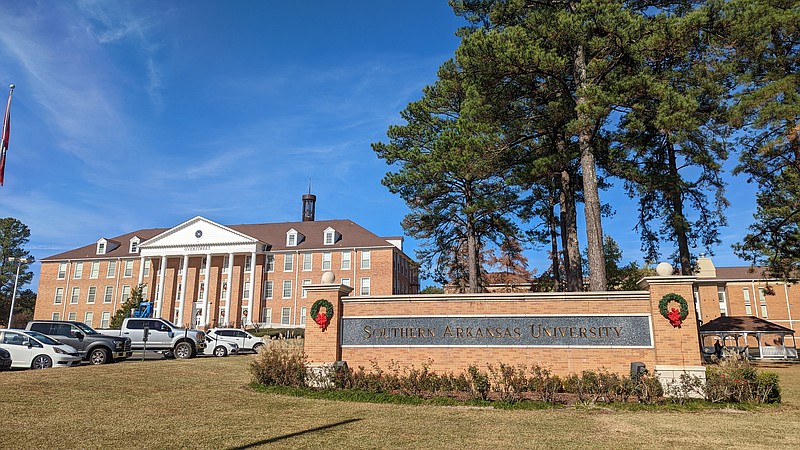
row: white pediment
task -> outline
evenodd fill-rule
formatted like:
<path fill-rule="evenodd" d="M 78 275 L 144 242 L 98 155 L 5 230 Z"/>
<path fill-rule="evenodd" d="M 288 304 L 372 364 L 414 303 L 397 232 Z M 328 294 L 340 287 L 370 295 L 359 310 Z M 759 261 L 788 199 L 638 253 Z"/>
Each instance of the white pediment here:
<path fill-rule="evenodd" d="M 260 252 L 264 244 L 257 239 L 202 217 L 197 216 L 162 233 L 140 244 L 139 248 L 142 256 L 151 256 L 198 254 L 245 253 Z"/>

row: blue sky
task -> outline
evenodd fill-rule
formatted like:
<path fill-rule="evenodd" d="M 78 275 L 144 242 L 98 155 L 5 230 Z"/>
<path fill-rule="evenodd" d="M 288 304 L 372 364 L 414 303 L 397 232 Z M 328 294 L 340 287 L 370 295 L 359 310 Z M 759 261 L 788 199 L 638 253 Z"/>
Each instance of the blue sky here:
<path fill-rule="evenodd" d="M 5 101 L 8 84 L 16 83 L 12 108 L 12 127 L 4 187 L 0 188 L 0 217 L 15 217 L 29 226 L 32 234 L 28 249 L 38 259 L 141 228 L 174 226 L 198 214 L 224 224 L 295 221 L 300 219 L 300 198 L 312 177 L 318 219 L 351 219 L 383 237 L 403 234 L 399 223 L 408 208 L 379 183 L 388 168 L 372 151 L 369 143 L 384 140 L 388 126 L 400 122 L 399 111 L 421 95 L 422 87 L 435 81 L 437 66 L 452 56 L 459 42 L 454 33 L 462 23 L 443 0 L 305 2 L 213 1 L 0 1 L 0 97 Z M 753 187 L 729 176 L 731 208 L 728 213 L 732 226 L 722 231 L 724 244 L 716 249 L 716 265 L 741 265 L 729 249 L 752 220 L 754 201 Z M 638 237 L 633 231 L 637 206 L 617 189 L 600 194 L 618 213 L 604 222 L 605 231 L 620 243 L 626 260 L 641 260 Z M 547 266 L 545 250 L 527 252 L 532 265 L 543 271 Z M 412 256 L 417 243 L 407 238 L 405 251 Z"/>

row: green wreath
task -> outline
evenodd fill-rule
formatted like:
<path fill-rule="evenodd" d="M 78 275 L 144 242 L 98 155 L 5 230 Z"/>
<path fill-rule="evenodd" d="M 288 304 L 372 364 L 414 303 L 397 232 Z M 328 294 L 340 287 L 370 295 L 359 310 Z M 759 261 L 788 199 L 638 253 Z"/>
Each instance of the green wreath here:
<path fill-rule="evenodd" d="M 315 302 L 312 306 L 310 312 L 310 317 L 315 320 L 319 312 L 320 307 L 325 307 L 326 311 L 325 315 L 329 324 L 333 316 L 333 307 L 332 303 L 326 300 L 322 299 Z"/>
<path fill-rule="evenodd" d="M 688 305 L 686 300 L 682 296 L 673 293 L 669 293 L 662 297 L 659 303 L 659 311 L 663 317 L 669 319 L 669 312 L 668 307 L 669 303 L 673 301 L 678 303 L 680 307 L 680 319 L 681 321 L 685 320 L 688 316 Z"/>

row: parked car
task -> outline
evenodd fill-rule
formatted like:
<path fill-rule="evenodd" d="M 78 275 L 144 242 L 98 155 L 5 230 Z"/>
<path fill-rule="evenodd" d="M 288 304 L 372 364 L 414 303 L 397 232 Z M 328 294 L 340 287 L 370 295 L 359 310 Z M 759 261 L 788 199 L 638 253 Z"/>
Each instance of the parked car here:
<path fill-rule="evenodd" d="M 207 335 L 206 336 L 206 353 L 219 357 L 238 354 L 239 349 L 237 344 L 220 339 L 215 339 Z"/>
<path fill-rule="evenodd" d="M 238 345 L 240 351 L 252 351 L 257 352 L 265 345 L 262 339 L 242 330 L 234 328 L 212 328 L 207 331 L 207 335 L 217 339 L 235 343 Z"/>
<path fill-rule="evenodd" d="M 193 358 L 199 353 L 203 353 L 206 347 L 205 333 L 199 330 L 179 328 L 167 320 L 158 318 L 125 318 L 119 331 L 120 336 L 130 338 L 132 350 L 147 350 L 163 352 L 165 356 L 182 359 Z"/>
<path fill-rule="evenodd" d="M 0 348 L 0 370 L 5 370 L 9 369 L 12 363 L 12 359 L 10 353 L 6 350 L 2 348 Z"/>
<path fill-rule="evenodd" d="M 45 334 L 58 341 L 71 346 L 78 350 L 83 359 L 93 364 L 101 364 L 125 360 L 132 355 L 131 342 L 129 338 L 102 334 L 82 322 L 72 321 L 34 320 L 27 324 L 26 329 L 39 332 Z"/>
<path fill-rule="evenodd" d="M 57 341 L 43 334 L 33 331 L 10 329 L 0 330 L 0 347 L 8 351 L 12 359 L 11 368 L 26 368 L 41 369 L 53 367 L 64 367 L 80 365 L 82 359 L 77 350 L 70 346 Z"/>

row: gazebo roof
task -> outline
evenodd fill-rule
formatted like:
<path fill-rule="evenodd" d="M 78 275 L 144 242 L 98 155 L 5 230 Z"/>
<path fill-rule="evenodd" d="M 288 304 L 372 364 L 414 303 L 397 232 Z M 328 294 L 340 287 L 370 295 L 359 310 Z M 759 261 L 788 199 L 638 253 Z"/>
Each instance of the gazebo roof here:
<path fill-rule="evenodd" d="M 794 334 L 794 330 L 782 326 L 757 317 L 749 316 L 725 316 L 710 321 L 699 328 L 700 334 L 709 333 L 723 332 L 754 333 L 771 333 Z"/>

